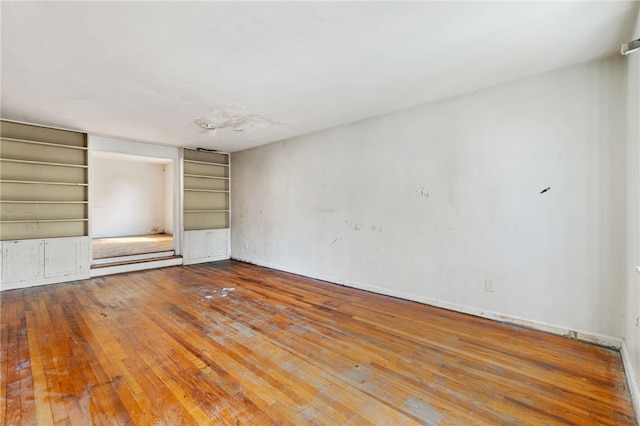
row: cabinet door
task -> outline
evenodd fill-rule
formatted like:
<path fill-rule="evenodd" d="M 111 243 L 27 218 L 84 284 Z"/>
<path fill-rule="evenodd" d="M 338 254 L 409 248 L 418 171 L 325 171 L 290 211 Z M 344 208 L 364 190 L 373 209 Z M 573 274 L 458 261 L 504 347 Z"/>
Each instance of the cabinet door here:
<path fill-rule="evenodd" d="M 44 274 L 45 278 L 61 277 L 71 275 L 76 275 L 86 271 L 87 268 L 84 261 L 85 256 L 84 243 L 84 238 L 61 238 L 59 239 L 51 239 L 45 240 L 44 255 L 45 259 L 44 270 Z"/>
<path fill-rule="evenodd" d="M 229 233 L 227 229 L 217 230 L 211 231 L 211 249 L 210 256 L 216 257 L 223 256 L 229 256 L 228 247 L 228 237 Z"/>
<path fill-rule="evenodd" d="M 206 259 L 211 251 L 211 231 L 185 231 L 185 242 L 184 255 L 185 259 L 197 261 L 197 260 Z"/>
<path fill-rule="evenodd" d="M 10 241 L 2 243 L 2 280 L 4 283 L 29 281 L 41 279 L 44 275 L 44 261 L 43 256 L 44 252 L 43 248 L 44 244 L 43 240 L 27 240 L 23 241 Z"/>
<path fill-rule="evenodd" d="M 205 262 L 219 259 L 228 258 L 229 254 L 229 229 L 221 229 L 219 230 L 211 230 L 185 231 L 184 236 L 184 242 L 185 244 L 183 256 L 186 264 L 191 263 Z"/>

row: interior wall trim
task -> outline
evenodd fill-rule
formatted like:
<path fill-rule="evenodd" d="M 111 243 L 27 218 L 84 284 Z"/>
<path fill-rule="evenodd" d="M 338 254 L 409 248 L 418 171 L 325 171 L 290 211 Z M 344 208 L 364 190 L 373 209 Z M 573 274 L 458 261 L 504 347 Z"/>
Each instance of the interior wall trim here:
<path fill-rule="evenodd" d="M 174 250 L 176 255 L 182 255 L 182 247 L 183 217 L 182 213 L 183 209 L 182 204 L 183 197 L 182 168 L 182 149 L 176 146 L 161 145 L 147 142 L 140 142 L 101 136 L 93 134 L 88 134 L 89 160 L 89 198 L 90 202 L 89 207 L 89 214 L 91 214 L 91 207 L 93 204 L 93 182 L 91 165 L 93 152 L 99 151 L 119 153 L 145 157 L 152 157 L 172 160 L 173 186 L 173 222 Z M 90 221 L 89 232 L 89 236 L 93 238 L 92 225 Z"/>

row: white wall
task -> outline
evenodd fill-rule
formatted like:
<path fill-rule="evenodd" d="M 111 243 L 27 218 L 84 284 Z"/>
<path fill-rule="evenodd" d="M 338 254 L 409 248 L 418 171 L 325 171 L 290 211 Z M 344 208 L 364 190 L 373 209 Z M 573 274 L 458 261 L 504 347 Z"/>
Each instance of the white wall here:
<path fill-rule="evenodd" d="M 174 174 L 173 163 L 164 164 L 164 175 L 165 179 L 164 184 L 165 193 L 164 200 L 164 215 L 165 219 L 164 226 L 164 232 L 168 234 L 174 234 L 174 225 L 173 214 L 175 201 L 173 196 L 174 184 L 173 180 Z"/>
<path fill-rule="evenodd" d="M 627 283 L 626 294 L 625 339 L 632 370 L 634 374 L 636 395 L 636 410 L 640 417 L 640 405 L 638 401 L 638 393 L 640 378 L 640 328 L 635 320 L 640 317 L 640 271 L 636 270 L 636 266 L 640 264 L 640 52 L 636 52 L 625 57 L 626 66 L 627 98 L 627 191 L 627 241 L 626 272 Z M 632 39 L 640 38 L 640 15 L 639 13 Z"/>
<path fill-rule="evenodd" d="M 166 165 L 165 171 L 166 183 L 166 198 L 172 198 L 172 210 L 167 206 L 165 212 L 165 231 L 169 232 L 182 229 L 182 208 L 181 197 L 176 195 L 181 193 L 181 187 L 180 148 L 173 146 L 167 146 L 94 135 L 89 135 L 90 165 L 90 170 L 93 171 L 93 159 L 97 156 L 120 159 L 133 158 L 137 161 L 144 160 Z M 92 207 L 97 201 L 93 192 L 93 183 L 94 173 L 90 173 L 90 200 Z M 176 254 L 182 254 L 181 238 L 174 238 L 174 246 Z M 90 220 L 94 223 L 93 211 L 91 211 Z M 98 235 L 91 235 L 95 238 Z M 166 176 L 168 173 L 172 177 Z"/>
<path fill-rule="evenodd" d="M 95 157 L 92 162 L 92 238 L 148 234 L 164 232 L 172 218 L 166 219 L 166 181 L 165 164 Z"/>
<path fill-rule="evenodd" d="M 479 313 L 490 311 L 571 329 L 622 337 L 624 326 L 625 273 L 624 268 L 625 139 L 624 68 L 620 57 L 553 72 L 502 86 L 234 154 L 232 184 L 232 257 L 349 285 Z M 495 293 L 484 291 L 484 278 L 495 280 Z"/>

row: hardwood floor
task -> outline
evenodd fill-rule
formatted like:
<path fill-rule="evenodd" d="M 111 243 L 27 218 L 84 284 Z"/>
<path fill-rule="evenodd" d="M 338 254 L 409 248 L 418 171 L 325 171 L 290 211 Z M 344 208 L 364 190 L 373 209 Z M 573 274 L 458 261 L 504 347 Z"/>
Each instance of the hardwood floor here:
<path fill-rule="evenodd" d="M 270 424 L 349 424 L 353 425 L 448 424 L 576 424 L 621 425 L 636 424 L 618 352 L 609 349 L 397 299 L 390 298 L 233 261 L 208 264 L 173 267 L 0 293 L 0 418 L 7 424 L 113 425 L 134 424 L 174 425 L 185 424 L 259 425 Z"/>
<path fill-rule="evenodd" d="M 109 258 L 132 255 L 172 251 L 174 246 L 172 234 L 155 234 L 125 237 L 98 238 L 92 239 L 92 255 L 93 259 L 100 259 Z"/>

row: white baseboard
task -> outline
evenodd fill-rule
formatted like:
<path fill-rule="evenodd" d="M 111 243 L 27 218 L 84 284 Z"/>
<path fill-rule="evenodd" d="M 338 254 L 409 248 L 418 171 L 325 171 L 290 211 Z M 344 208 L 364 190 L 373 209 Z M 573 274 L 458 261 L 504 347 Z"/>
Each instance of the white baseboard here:
<path fill-rule="evenodd" d="M 636 378 L 633 365 L 626 342 L 624 339 L 620 350 L 626 378 L 636 415 L 636 420 L 639 425 L 640 423 L 640 388 Z"/>
<path fill-rule="evenodd" d="M 574 339 L 620 350 L 624 339 L 582 330 L 577 330 L 533 320 L 526 319 L 513 316 L 431 298 L 352 281 L 341 280 L 333 277 L 279 265 L 232 256 L 233 259 L 295 274 L 336 284 L 412 301 L 493 320 L 500 322 L 512 324 Z"/>
<path fill-rule="evenodd" d="M 211 262 L 230 259 L 229 255 L 225 254 L 226 255 L 212 256 L 203 258 L 199 258 L 191 259 L 183 258 L 183 263 L 184 265 L 188 265 Z"/>
<path fill-rule="evenodd" d="M 58 276 L 56 277 L 33 280 L 15 282 L 3 283 L 0 284 L 0 291 L 20 289 L 39 286 L 53 284 L 75 281 L 82 280 L 90 278 L 89 272 L 83 272 L 83 273 L 75 275 Z"/>

